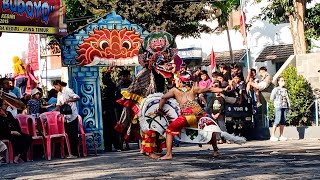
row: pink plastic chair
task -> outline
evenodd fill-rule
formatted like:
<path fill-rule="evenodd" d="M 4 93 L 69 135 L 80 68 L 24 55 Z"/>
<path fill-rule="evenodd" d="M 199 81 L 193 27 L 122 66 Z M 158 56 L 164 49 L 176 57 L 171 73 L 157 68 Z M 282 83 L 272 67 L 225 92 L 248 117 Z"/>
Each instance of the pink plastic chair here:
<path fill-rule="evenodd" d="M 45 127 L 44 130 L 44 136 L 46 140 L 46 156 L 48 160 L 51 160 L 51 145 L 52 139 L 58 139 L 60 144 L 61 157 L 65 157 L 64 146 L 64 140 L 66 141 L 68 153 L 70 157 L 71 154 L 70 145 L 69 141 L 68 136 L 65 132 L 63 115 L 56 111 L 52 112 L 46 112 L 41 114 L 40 117 L 41 122 L 43 127 Z"/>
<path fill-rule="evenodd" d="M 95 141 L 94 134 L 92 133 L 85 133 L 84 131 L 82 119 L 80 115 L 78 115 L 79 126 L 80 134 L 78 134 L 79 139 L 78 148 L 78 153 L 80 157 L 80 145 L 82 145 L 82 153 L 85 158 L 87 155 L 86 138 L 87 136 L 91 136 L 92 138 L 94 147 L 95 155 L 97 155 L 96 143 Z"/>
<path fill-rule="evenodd" d="M 8 163 L 13 163 L 14 158 L 12 144 L 9 140 L 3 139 L 5 140 L 0 140 L 7 145 L 9 157 L 6 157 L 7 164 Z"/>
<path fill-rule="evenodd" d="M 31 115 L 27 115 L 19 114 L 15 117 L 18 119 L 21 129 L 22 132 L 31 136 L 32 136 L 32 143 L 29 151 L 28 152 L 28 157 L 27 155 L 28 160 L 33 160 L 33 146 L 36 145 L 41 144 L 43 147 L 44 155 L 46 155 L 45 144 L 44 137 L 40 136 L 37 135 L 36 130 L 36 121 Z M 45 131 L 42 126 L 42 128 L 40 131 L 44 132 Z"/>

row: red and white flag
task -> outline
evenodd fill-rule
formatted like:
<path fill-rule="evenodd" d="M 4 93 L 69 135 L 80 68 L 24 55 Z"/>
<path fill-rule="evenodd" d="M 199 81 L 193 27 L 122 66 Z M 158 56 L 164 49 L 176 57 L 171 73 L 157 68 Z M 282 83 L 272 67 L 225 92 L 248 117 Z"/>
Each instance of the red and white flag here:
<path fill-rule="evenodd" d="M 215 71 L 216 67 L 216 58 L 213 50 L 213 46 L 212 48 L 210 56 L 211 64 L 211 73 Z"/>
<path fill-rule="evenodd" d="M 240 3 L 241 3 L 240 8 L 241 6 L 240 11 L 240 33 L 242 34 L 243 40 L 243 45 L 246 45 L 246 35 L 247 37 L 246 29 L 245 24 L 246 26 L 246 16 L 244 8 L 246 3 L 246 0 L 241 0 Z"/>

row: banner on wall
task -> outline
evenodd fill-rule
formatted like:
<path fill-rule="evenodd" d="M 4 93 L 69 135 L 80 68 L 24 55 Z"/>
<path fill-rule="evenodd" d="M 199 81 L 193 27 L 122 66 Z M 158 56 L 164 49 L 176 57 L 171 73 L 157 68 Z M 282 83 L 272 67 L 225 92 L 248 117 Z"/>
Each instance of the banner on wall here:
<path fill-rule="evenodd" d="M 26 33 L 45 34 L 57 34 L 62 36 L 67 34 L 66 15 L 66 5 L 65 0 L 0 0 L 0 32 Z"/>
<path fill-rule="evenodd" d="M 39 70 L 39 66 L 38 62 L 39 56 L 39 35 L 35 34 L 30 34 L 29 36 L 28 53 L 28 59 L 27 57 L 28 62 L 26 63 L 30 64 L 31 67 L 34 71 Z"/>

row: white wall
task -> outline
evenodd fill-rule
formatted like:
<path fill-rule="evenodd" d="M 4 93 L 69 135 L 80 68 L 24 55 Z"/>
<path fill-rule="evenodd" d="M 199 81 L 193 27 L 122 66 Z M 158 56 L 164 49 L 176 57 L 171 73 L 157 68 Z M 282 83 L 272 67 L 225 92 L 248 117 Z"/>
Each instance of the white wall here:
<path fill-rule="evenodd" d="M 292 44 L 292 38 L 291 33 L 289 28 L 289 24 L 272 25 L 265 21 L 259 20 L 253 20 L 252 18 L 258 15 L 261 11 L 261 7 L 266 6 L 266 1 L 260 4 L 252 4 L 252 0 L 246 5 L 245 9 L 247 20 L 246 24 L 252 24 L 250 30 L 247 34 L 248 38 L 248 46 L 250 50 L 250 63 L 251 67 L 258 68 L 266 65 L 272 75 L 275 74 L 275 66 L 270 62 L 259 63 L 255 63 L 255 59 L 258 57 L 261 52 L 267 45 Z M 226 32 L 218 34 L 217 33 L 207 34 L 202 33 L 200 38 L 182 38 L 178 36 L 176 39 L 176 41 L 178 48 L 201 47 L 204 54 L 208 56 L 211 52 L 212 46 L 215 52 L 225 51 L 229 51 L 228 41 Z M 240 32 L 234 30 L 230 30 L 230 34 L 232 47 L 233 50 L 245 49 L 242 36 Z M 211 28 L 215 28 L 217 24 L 216 20 L 211 22 L 206 22 Z"/>
<path fill-rule="evenodd" d="M 13 64 L 12 59 L 14 56 L 18 56 L 22 58 L 24 52 L 27 52 L 28 48 L 29 36 L 28 34 L 16 33 L 3 33 L 1 37 L 0 38 L 0 59 L 1 63 L 0 68 L 0 74 L 3 76 L 8 73 L 13 73 Z"/>

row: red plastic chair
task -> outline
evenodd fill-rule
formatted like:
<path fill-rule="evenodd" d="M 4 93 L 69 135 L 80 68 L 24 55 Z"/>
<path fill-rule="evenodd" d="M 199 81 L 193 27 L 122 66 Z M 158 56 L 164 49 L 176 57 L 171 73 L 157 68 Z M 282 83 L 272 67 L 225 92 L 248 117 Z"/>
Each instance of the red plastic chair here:
<path fill-rule="evenodd" d="M 18 119 L 21 129 L 22 132 L 31 136 L 32 136 L 32 143 L 29 151 L 28 152 L 28 157 L 27 155 L 28 160 L 33 160 L 33 146 L 36 145 L 41 144 L 43 147 L 44 155 L 46 155 L 45 144 L 45 142 L 44 137 L 40 136 L 37 135 L 36 130 L 36 121 L 31 115 L 27 115 L 19 114 L 15 117 Z M 43 132 L 45 131 L 42 126 L 41 132 L 42 131 Z"/>
<path fill-rule="evenodd" d="M 70 145 L 69 141 L 68 136 L 65 132 L 63 115 L 56 111 L 52 111 L 54 112 L 46 112 L 41 114 L 40 117 L 40 121 L 42 125 L 44 128 L 44 136 L 46 140 L 46 154 L 47 160 L 51 160 L 51 145 L 52 139 L 58 139 L 59 144 L 60 142 L 60 147 L 61 157 L 65 157 L 64 146 L 64 140 L 66 141 L 68 153 L 70 157 L 71 154 Z"/>
<path fill-rule="evenodd" d="M 5 140 L 0 140 L 7 145 L 9 157 L 6 157 L 7 164 L 8 163 L 13 163 L 14 158 L 12 144 L 9 140 L 3 139 Z"/>
<path fill-rule="evenodd" d="M 79 139 L 78 148 L 78 153 L 80 157 L 80 145 L 82 145 L 82 153 L 85 158 L 87 155 L 86 138 L 87 136 L 91 136 L 92 138 L 93 143 L 94 147 L 95 155 L 97 155 L 97 151 L 96 146 L 95 138 L 93 133 L 85 133 L 84 131 L 82 119 L 80 115 L 78 115 L 79 126 L 80 134 L 78 134 Z"/>

